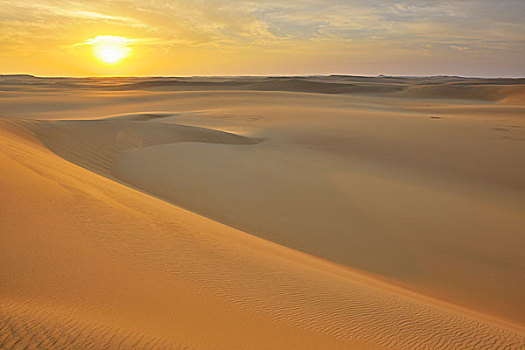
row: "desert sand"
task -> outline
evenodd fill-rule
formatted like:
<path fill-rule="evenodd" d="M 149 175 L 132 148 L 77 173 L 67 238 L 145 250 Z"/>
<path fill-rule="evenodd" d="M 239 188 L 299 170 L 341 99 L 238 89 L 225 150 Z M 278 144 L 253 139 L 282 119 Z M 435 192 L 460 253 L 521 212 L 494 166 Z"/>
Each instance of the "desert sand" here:
<path fill-rule="evenodd" d="M 22 75 L 0 77 L 0 349 L 499 349 L 524 349 L 525 339 L 525 79 L 504 79 L 323 76 L 307 77 L 87 78 L 40 78 Z"/>

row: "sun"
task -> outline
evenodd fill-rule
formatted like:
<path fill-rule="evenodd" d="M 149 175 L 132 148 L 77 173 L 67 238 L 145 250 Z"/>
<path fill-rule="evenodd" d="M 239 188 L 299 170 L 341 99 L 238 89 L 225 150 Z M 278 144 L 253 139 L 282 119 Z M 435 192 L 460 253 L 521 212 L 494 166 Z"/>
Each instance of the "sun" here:
<path fill-rule="evenodd" d="M 133 50 L 129 45 L 132 41 L 126 37 L 107 35 L 102 35 L 89 40 L 89 44 L 92 45 L 93 54 L 97 59 L 106 64 L 110 65 L 114 65 L 118 64 L 131 55 Z"/>

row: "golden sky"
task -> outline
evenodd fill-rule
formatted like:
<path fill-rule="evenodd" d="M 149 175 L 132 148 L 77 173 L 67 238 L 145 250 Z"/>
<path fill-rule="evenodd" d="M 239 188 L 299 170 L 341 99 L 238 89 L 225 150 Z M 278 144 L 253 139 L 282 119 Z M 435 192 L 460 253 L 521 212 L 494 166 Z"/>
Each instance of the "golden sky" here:
<path fill-rule="evenodd" d="M 0 0 L 0 74 L 25 73 L 47 76 L 148 75 L 284 75 L 305 74 L 408 75 L 525 76 L 525 0 L 325 0 L 109 0 L 105 1 L 87 0 Z M 111 47 L 105 47 L 100 53 L 100 43 L 109 37 L 115 37 L 121 50 L 114 54 Z M 123 60 L 109 64 L 100 59 L 109 53 Z"/>

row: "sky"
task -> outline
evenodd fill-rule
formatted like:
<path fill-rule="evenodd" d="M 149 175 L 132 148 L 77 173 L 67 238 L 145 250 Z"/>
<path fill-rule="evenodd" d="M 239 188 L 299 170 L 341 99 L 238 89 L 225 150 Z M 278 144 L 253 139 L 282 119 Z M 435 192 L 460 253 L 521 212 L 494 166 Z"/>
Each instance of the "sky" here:
<path fill-rule="evenodd" d="M 350 74 L 355 75 L 452 75 L 490 77 L 525 77 L 525 0 L 252 0 L 78 0 L 0 0 L 0 74 L 24 73 L 45 76 L 121 76 L 266 75 Z M 110 36 L 120 39 L 125 47 L 125 58 L 117 64 L 106 64 L 93 56 L 98 39 Z"/>

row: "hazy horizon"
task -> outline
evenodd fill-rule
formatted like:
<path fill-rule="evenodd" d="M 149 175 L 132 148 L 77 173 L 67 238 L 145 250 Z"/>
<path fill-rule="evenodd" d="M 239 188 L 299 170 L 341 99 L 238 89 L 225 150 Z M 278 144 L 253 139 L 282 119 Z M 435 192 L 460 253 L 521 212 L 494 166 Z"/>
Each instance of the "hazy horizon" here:
<path fill-rule="evenodd" d="M 61 76 L 57 75 L 41 75 L 29 73 L 0 73 L 0 77 L 13 76 L 29 76 L 37 78 L 70 78 L 74 79 L 91 78 L 249 78 L 253 77 L 284 78 L 300 78 L 319 77 L 342 76 L 352 77 L 371 78 L 434 78 L 445 77 L 467 79 L 510 79 L 514 80 L 525 79 L 525 76 L 477 76 L 455 75 L 444 74 L 428 75 L 389 75 L 385 74 L 371 75 L 367 75 L 344 73 L 312 74 L 264 74 L 258 75 L 254 74 L 236 75 L 154 75 L 103 75 L 83 76 L 65 75 Z"/>

